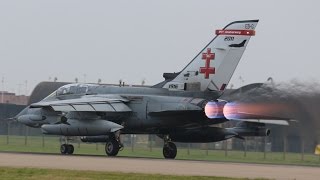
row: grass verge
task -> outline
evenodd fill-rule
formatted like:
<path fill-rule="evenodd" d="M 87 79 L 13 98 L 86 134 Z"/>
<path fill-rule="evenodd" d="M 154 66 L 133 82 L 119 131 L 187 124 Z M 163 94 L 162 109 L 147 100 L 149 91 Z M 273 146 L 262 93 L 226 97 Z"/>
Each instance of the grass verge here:
<path fill-rule="evenodd" d="M 0 167 L 0 175 L 1 173 L 0 179 L 13 180 L 18 180 L 22 179 L 29 180 L 48 179 L 53 180 L 74 180 L 72 179 L 81 180 L 98 180 L 105 179 L 120 180 L 124 179 L 129 180 L 139 180 L 143 179 L 154 180 L 170 179 L 177 180 L 192 180 L 190 179 L 204 180 L 208 179 L 213 180 L 249 180 L 246 178 L 239 178 L 217 177 L 195 176 L 176 176 L 168 175 L 152 174 L 130 173 L 107 172 L 87 171 L 65 170 L 48 169 L 26 168 L 16 168 Z M 266 180 L 264 179 L 258 179 L 253 180 Z"/>
<path fill-rule="evenodd" d="M 320 167 L 320 157 L 313 154 L 304 154 L 303 159 L 300 153 L 287 153 L 285 154 L 281 152 L 268 152 L 265 154 L 262 152 L 247 152 L 245 155 L 243 151 L 230 151 L 226 152 L 223 150 L 211 150 L 191 149 L 189 150 L 185 148 L 178 147 L 178 153 L 176 159 L 197 160 L 217 161 L 226 162 L 254 163 L 273 164 L 299 165 L 316 166 Z M 42 139 L 42 136 L 29 136 L 26 140 L 24 136 L 10 136 L 8 141 L 6 136 L 0 136 L 0 151 L 15 152 L 25 152 L 48 153 L 60 153 L 59 151 L 60 143 L 58 137 L 46 136 Z M 129 147 L 125 147 L 124 150 L 119 152 L 118 156 L 136 157 L 159 158 L 163 158 L 162 152 L 162 148 L 157 147 L 149 148 L 145 145 L 140 145 L 133 148 Z M 104 144 L 71 143 L 75 146 L 75 154 L 105 155 Z"/>

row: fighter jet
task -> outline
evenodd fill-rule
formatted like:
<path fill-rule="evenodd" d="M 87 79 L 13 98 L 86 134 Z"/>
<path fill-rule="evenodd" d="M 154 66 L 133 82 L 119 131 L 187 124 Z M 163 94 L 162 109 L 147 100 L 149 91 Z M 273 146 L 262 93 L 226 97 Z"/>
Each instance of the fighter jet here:
<path fill-rule="evenodd" d="M 251 37 L 255 35 L 255 29 L 259 20 L 233 21 L 221 30 L 215 30 L 216 36 L 178 73 L 164 73 L 164 81 L 150 87 L 126 87 L 92 84 L 69 84 L 61 87 L 39 102 L 30 105 L 16 116 L 17 120 L 25 125 L 41 129 L 44 134 L 53 135 L 59 135 L 67 137 L 79 136 L 83 142 L 106 142 L 105 151 L 108 156 L 116 156 L 123 146 L 120 140 L 121 134 L 155 134 L 164 140 L 163 152 L 164 158 L 174 159 L 177 154 L 176 142 L 204 143 L 220 141 L 235 137 L 242 139 L 246 136 L 269 136 L 270 130 L 265 127 L 265 123 L 248 121 L 245 119 L 252 119 L 252 115 L 241 113 L 240 123 L 233 128 L 223 128 L 212 126 L 234 119 L 237 112 L 232 106 L 228 106 L 229 102 L 219 99 L 225 90 L 248 44 Z M 61 154 L 72 154 L 75 148 L 67 142 L 60 147 Z"/>

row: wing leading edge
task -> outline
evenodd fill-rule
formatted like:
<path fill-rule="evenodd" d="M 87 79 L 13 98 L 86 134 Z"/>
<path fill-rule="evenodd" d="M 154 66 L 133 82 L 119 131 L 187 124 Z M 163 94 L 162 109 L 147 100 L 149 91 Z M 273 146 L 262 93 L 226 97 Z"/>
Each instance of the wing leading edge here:
<path fill-rule="evenodd" d="M 61 100 L 51 101 L 47 101 L 36 103 L 35 103 L 29 106 L 32 108 L 36 108 L 51 107 L 54 111 L 73 112 L 71 111 L 86 112 L 130 112 L 132 111 L 125 103 L 130 101 L 119 96 L 93 96 L 89 95 L 91 96 L 85 96 L 81 98 L 77 99 Z"/>

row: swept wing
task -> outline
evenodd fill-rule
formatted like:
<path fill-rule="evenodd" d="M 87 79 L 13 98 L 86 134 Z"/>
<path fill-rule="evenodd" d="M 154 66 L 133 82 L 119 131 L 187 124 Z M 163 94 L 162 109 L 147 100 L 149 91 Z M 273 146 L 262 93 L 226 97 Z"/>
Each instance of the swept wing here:
<path fill-rule="evenodd" d="M 130 112 L 132 111 L 125 103 L 130 101 L 117 95 L 87 95 L 77 99 L 58 100 L 50 101 L 44 101 L 37 103 L 31 104 L 30 106 L 31 108 L 50 107 L 55 111 L 72 112 L 72 111 L 85 112 Z"/>

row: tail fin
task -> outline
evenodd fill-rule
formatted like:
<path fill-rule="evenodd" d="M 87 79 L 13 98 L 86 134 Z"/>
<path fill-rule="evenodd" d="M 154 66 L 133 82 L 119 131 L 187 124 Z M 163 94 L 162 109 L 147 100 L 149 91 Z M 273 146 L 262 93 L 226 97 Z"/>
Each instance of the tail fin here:
<path fill-rule="evenodd" d="M 199 53 L 179 74 L 170 81 L 164 84 L 163 88 L 167 88 L 171 90 L 175 90 L 210 91 L 224 91 L 232 76 L 246 48 L 251 36 L 256 35 L 254 30 L 259 20 L 248 20 L 246 21 L 236 21 L 229 24 L 221 30 L 216 30 L 216 37 L 206 46 Z"/>

